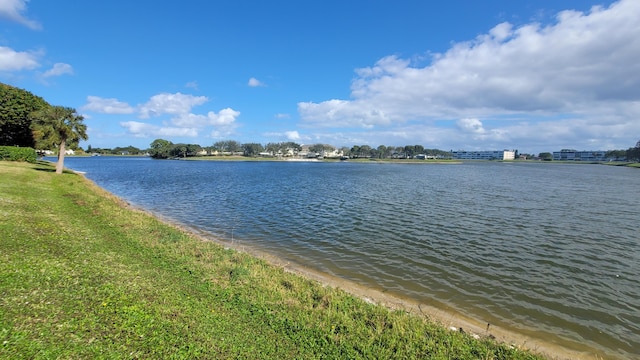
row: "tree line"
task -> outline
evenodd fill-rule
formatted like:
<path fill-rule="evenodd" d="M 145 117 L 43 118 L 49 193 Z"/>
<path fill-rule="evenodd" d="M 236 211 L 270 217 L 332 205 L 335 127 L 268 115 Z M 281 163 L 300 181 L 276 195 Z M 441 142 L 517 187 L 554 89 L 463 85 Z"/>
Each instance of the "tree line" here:
<path fill-rule="evenodd" d="M 27 91 L 0 82 L 0 146 L 10 146 L 27 147 L 41 150 L 54 148 L 58 148 L 58 160 L 56 166 L 56 173 L 62 173 L 64 166 L 64 156 L 67 148 L 77 148 L 80 140 L 88 140 L 87 127 L 83 122 L 83 116 L 78 114 L 75 109 L 68 107 L 51 105 L 41 98 Z"/>
<path fill-rule="evenodd" d="M 165 139 L 156 139 L 150 145 L 148 152 L 153 158 L 161 159 L 172 158 L 181 158 L 204 155 L 235 155 L 248 157 L 263 156 L 281 157 L 298 156 L 303 149 L 303 145 L 293 142 L 272 142 L 265 145 L 258 143 L 243 143 L 233 140 L 225 140 L 216 142 L 211 146 L 205 147 L 195 144 L 174 143 Z M 375 148 L 368 145 L 357 145 L 350 148 L 346 147 L 337 148 L 331 145 L 318 143 L 308 146 L 308 153 L 310 157 L 331 153 L 338 153 L 351 158 L 375 158 L 379 159 L 394 158 L 412 158 L 420 154 L 441 158 L 450 157 L 450 152 L 437 149 L 428 149 L 420 145 L 394 146 L 381 145 Z"/>

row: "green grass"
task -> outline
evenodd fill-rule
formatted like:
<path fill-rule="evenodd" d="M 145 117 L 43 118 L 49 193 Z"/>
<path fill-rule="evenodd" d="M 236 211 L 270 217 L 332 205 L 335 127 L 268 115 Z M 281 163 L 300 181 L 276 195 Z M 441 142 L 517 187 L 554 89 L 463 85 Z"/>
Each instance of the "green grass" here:
<path fill-rule="evenodd" d="M 202 240 L 143 212 L 134 210 L 80 176 L 69 172 L 57 176 L 48 163 L 31 164 L 0 161 L 0 358 L 7 359 L 126 359 L 141 358 L 164 359 L 223 359 L 227 358 L 300 359 L 392 359 L 541 359 L 533 354 L 485 339 L 475 339 L 466 334 L 448 330 L 423 318 L 368 303 L 344 292 L 298 276 L 244 253 L 226 249 L 215 243 Z"/>

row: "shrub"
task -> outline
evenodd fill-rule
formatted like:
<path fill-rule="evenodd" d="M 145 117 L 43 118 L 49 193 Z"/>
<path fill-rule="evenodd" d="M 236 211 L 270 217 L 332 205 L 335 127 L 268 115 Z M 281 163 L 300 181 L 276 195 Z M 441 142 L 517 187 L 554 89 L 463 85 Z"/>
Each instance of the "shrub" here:
<path fill-rule="evenodd" d="M 27 147 L 5 146 L 0 146 L 0 160 L 15 161 L 24 161 L 28 162 L 33 163 L 37 160 L 37 156 L 36 151 L 32 148 Z"/>

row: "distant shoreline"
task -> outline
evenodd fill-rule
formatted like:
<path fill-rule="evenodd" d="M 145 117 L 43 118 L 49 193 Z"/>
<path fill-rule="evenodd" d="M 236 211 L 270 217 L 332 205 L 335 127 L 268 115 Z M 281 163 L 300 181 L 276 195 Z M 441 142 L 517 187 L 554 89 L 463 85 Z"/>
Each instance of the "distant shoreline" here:
<path fill-rule="evenodd" d="M 446 160 L 440 159 L 436 160 L 430 159 L 385 159 L 359 158 L 343 160 L 335 158 L 316 159 L 312 158 L 308 159 L 265 157 L 225 156 L 198 156 L 182 158 L 168 159 L 159 159 L 157 160 L 203 161 L 218 161 L 222 162 L 229 161 L 260 162 L 284 162 L 288 161 L 297 162 L 315 162 L 322 163 L 341 162 L 364 163 L 414 164 L 440 164 L 445 165 L 454 164 L 477 163 L 498 163 L 521 164 L 564 164 L 587 165 L 603 165 L 621 167 L 640 168 L 640 163 L 636 162 L 600 162 L 572 161 L 554 160 L 550 161 L 538 160 L 462 160 L 456 159 Z M 124 158 L 145 157 L 150 157 L 145 155 L 125 155 L 109 154 L 100 156 L 107 157 L 120 157 Z M 66 155 L 65 158 L 72 157 L 91 157 L 90 153 L 85 155 Z M 51 157 L 55 158 L 55 156 L 46 156 Z"/>

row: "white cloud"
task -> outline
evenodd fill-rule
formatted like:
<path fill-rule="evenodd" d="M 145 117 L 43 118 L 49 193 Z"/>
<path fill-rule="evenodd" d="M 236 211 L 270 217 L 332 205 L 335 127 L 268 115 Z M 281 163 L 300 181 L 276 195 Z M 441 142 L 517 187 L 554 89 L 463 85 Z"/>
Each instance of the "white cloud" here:
<path fill-rule="evenodd" d="M 120 125 L 126 129 L 127 129 L 130 134 L 136 137 L 146 138 L 151 137 L 197 137 L 198 133 L 197 129 L 180 127 L 163 127 L 151 124 L 134 121 L 130 121 L 126 122 L 121 122 Z"/>
<path fill-rule="evenodd" d="M 0 71 L 14 71 L 29 70 L 34 69 L 40 66 L 37 59 L 39 54 L 31 52 L 18 52 L 8 47 L 4 47 L 0 46 Z"/>
<path fill-rule="evenodd" d="M 310 122 L 317 126 L 330 127 L 338 127 L 349 126 L 370 128 L 374 125 L 390 124 L 393 119 L 381 109 L 365 101 L 352 101 L 333 99 L 321 103 L 305 102 L 298 104 L 298 110 L 305 122 Z"/>
<path fill-rule="evenodd" d="M 261 87 L 266 86 L 264 83 L 253 77 L 251 77 L 248 82 L 248 86 L 251 87 Z"/>
<path fill-rule="evenodd" d="M 226 108 L 221 110 L 218 114 L 211 112 L 208 113 L 208 117 L 211 125 L 229 125 L 235 122 L 236 119 L 241 113 L 230 108 Z"/>
<path fill-rule="evenodd" d="M 206 116 L 197 114 L 189 113 L 180 114 L 171 120 L 174 125 L 182 127 L 193 127 L 200 128 L 208 126 L 228 126 L 232 125 L 240 114 L 241 113 L 230 108 L 226 108 L 217 113 L 209 111 Z"/>
<path fill-rule="evenodd" d="M 148 118 L 151 116 L 159 116 L 165 114 L 170 114 L 177 115 L 189 113 L 194 106 L 201 105 L 208 101 L 208 98 L 204 96 L 196 96 L 178 93 L 173 94 L 163 93 L 152 96 L 150 100 L 139 108 L 141 118 Z"/>
<path fill-rule="evenodd" d="M 87 104 L 82 107 L 82 110 L 95 112 L 99 113 L 110 114 L 130 114 L 134 112 L 134 108 L 128 104 L 120 101 L 114 98 L 103 98 L 96 96 L 87 96 Z"/>
<path fill-rule="evenodd" d="M 4 18 L 24 25 L 34 30 L 41 29 L 41 26 L 39 22 L 29 19 L 23 15 L 26 9 L 26 5 L 29 0 L 0 0 L 0 18 Z"/>
<path fill-rule="evenodd" d="M 149 101 L 137 107 L 140 118 L 147 119 L 164 115 L 170 115 L 168 121 L 162 120 L 162 125 L 155 124 L 159 121 L 152 118 L 149 122 L 129 121 L 120 123 L 129 133 L 137 137 L 197 137 L 211 127 L 215 128 L 211 131 L 212 137 L 226 136 L 232 133 L 237 126 L 236 119 L 240 116 L 240 112 L 230 108 L 224 108 L 218 112 L 210 111 L 205 114 L 198 114 L 191 112 L 192 108 L 208 101 L 207 97 L 177 93 L 173 94 L 162 93 L 151 97 Z M 114 99 L 104 99 L 96 97 L 88 97 L 88 104 L 83 108 L 96 111 L 124 114 L 134 112 L 134 109 L 127 104 Z"/>
<path fill-rule="evenodd" d="M 46 78 L 54 76 L 60 76 L 66 74 L 73 74 L 73 69 L 71 65 L 64 63 L 56 63 L 51 69 L 44 72 L 42 76 Z"/>
<path fill-rule="evenodd" d="M 457 121 L 457 126 L 464 132 L 478 134 L 483 134 L 487 131 L 483 127 L 482 123 L 479 119 L 475 118 L 465 118 Z"/>
<path fill-rule="evenodd" d="M 640 0 L 621 0 L 608 7 L 593 7 L 589 12 L 561 11 L 551 24 L 532 23 L 517 27 L 507 23 L 498 24 L 493 29 L 471 41 L 454 44 L 448 51 L 434 55 L 429 63 L 424 65 L 394 56 L 383 57 L 371 67 L 356 69 L 357 78 L 351 83 L 351 96 L 349 100 L 333 99 L 322 102 L 300 102 L 297 107 L 304 126 L 319 127 L 363 128 L 408 127 L 418 124 L 435 131 L 431 124 L 446 121 L 457 127 L 451 127 L 462 145 L 467 139 L 483 141 L 507 142 L 519 137 L 513 132 L 526 128 L 540 131 L 541 140 L 553 138 L 578 121 L 587 136 L 605 143 L 606 132 L 597 134 L 594 129 L 602 129 L 602 124 L 627 129 L 628 134 L 637 127 L 631 119 L 640 119 L 640 39 Z M 515 125 L 522 116 L 528 117 L 529 126 Z M 486 125 L 492 119 L 503 120 L 490 127 Z M 558 117 L 574 119 L 558 121 Z"/>
<path fill-rule="evenodd" d="M 271 141 L 290 141 L 300 143 L 307 143 L 311 142 L 314 137 L 309 135 L 301 134 L 296 130 L 290 130 L 292 131 L 276 132 L 267 132 L 262 134 L 265 138 L 274 139 Z M 331 137 L 332 141 L 336 140 L 335 133 L 332 133 L 333 137 Z M 332 143 L 330 140 L 326 143 Z"/>
<path fill-rule="evenodd" d="M 301 137 L 298 131 L 286 131 L 285 134 L 286 138 L 291 141 L 297 141 L 301 140 Z"/>
<path fill-rule="evenodd" d="M 197 81 L 190 81 L 185 84 L 185 87 L 195 89 L 197 90 L 199 87 L 199 85 Z"/>
<path fill-rule="evenodd" d="M 289 119 L 291 117 L 290 114 L 284 113 L 279 113 L 275 115 L 275 118 L 280 119 Z"/>

